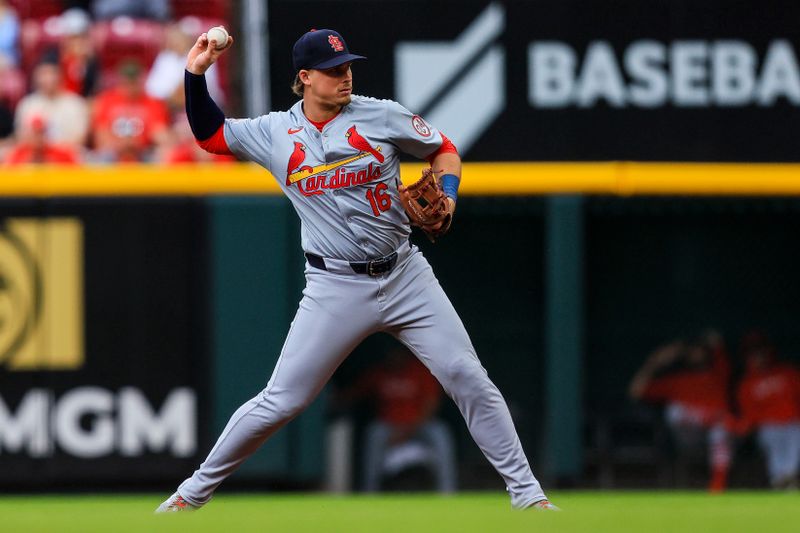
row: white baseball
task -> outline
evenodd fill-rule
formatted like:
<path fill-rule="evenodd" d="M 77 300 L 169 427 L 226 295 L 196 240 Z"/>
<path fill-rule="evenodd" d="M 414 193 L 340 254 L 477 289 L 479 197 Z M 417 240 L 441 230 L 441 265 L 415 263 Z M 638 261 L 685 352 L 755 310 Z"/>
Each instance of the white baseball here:
<path fill-rule="evenodd" d="M 217 26 L 212 28 L 208 30 L 207 35 L 209 41 L 216 40 L 216 48 L 220 49 L 224 48 L 227 44 L 229 34 L 228 33 L 225 28 L 221 26 Z"/>

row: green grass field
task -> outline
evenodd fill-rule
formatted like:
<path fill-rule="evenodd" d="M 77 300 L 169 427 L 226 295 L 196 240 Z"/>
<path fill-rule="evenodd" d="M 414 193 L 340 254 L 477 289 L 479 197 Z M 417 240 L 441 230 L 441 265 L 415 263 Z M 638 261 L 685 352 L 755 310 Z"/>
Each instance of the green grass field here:
<path fill-rule="evenodd" d="M 567 533 L 572 532 L 757 532 L 771 533 L 800 531 L 800 495 L 742 492 L 711 496 L 703 493 L 669 492 L 559 492 L 551 495 L 553 501 L 563 508 L 562 512 L 511 511 L 505 495 L 498 493 L 472 493 L 449 496 L 428 495 L 332 496 L 325 495 L 221 494 L 199 512 L 153 516 L 152 512 L 164 495 L 70 496 L 0 496 L 0 531 L 12 533 L 47 532 L 154 532 L 181 531 L 189 533 L 214 532 L 235 533 L 252 531 L 289 533 L 316 532 L 377 533 L 475 532 L 498 533 L 532 531 Z"/>

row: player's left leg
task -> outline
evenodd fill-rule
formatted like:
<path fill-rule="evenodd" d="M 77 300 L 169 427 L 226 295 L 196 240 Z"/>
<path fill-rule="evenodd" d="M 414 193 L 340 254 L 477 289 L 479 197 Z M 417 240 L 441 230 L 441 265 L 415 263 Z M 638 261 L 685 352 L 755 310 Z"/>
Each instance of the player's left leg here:
<path fill-rule="evenodd" d="M 769 424 L 765 424 L 760 427 L 758 433 L 758 441 L 764 455 L 767 465 L 767 469 L 770 483 L 774 488 L 778 488 L 780 480 L 783 476 L 784 453 L 785 444 L 779 430 L 776 426 Z"/>
<path fill-rule="evenodd" d="M 409 258 L 397 267 L 383 282 L 387 296 L 381 311 L 381 317 L 386 329 L 411 349 L 439 381 L 458 406 L 476 443 L 504 480 L 515 508 L 524 508 L 546 497 L 528 462 L 517 434 L 505 400 L 480 363 L 464 326 L 424 257 L 416 249 Z"/>
<path fill-rule="evenodd" d="M 796 422 L 789 424 L 787 428 L 789 444 L 789 456 L 787 460 L 787 473 L 789 481 L 789 488 L 797 489 L 800 482 L 797 475 L 800 474 L 800 423 Z"/>
<path fill-rule="evenodd" d="M 723 424 L 718 424 L 708 429 L 708 443 L 709 461 L 711 472 L 711 477 L 709 485 L 709 491 L 715 493 L 724 491 L 727 486 L 727 479 L 732 457 L 732 448 L 730 435 Z"/>
<path fill-rule="evenodd" d="M 758 439 L 765 456 L 771 485 L 776 489 L 790 488 L 796 485 L 797 468 L 800 461 L 800 426 L 771 424 L 767 424 L 759 428 Z"/>

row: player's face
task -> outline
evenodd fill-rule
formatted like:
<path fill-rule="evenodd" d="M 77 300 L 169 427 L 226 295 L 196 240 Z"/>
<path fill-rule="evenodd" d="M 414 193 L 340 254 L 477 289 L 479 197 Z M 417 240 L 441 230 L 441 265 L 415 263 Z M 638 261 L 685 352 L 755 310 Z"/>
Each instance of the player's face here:
<path fill-rule="evenodd" d="M 327 69 L 321 70 L 310 70 L 308 76 L 310 83 L 310 88 L 314 96 L 320 100 L 320 102 L 330 105 L 341 106 L 349 104 L 351 100 L 352 88 L 352 72 L 350 67 L 351 63 L 348 62 L 341 65 Z"/>

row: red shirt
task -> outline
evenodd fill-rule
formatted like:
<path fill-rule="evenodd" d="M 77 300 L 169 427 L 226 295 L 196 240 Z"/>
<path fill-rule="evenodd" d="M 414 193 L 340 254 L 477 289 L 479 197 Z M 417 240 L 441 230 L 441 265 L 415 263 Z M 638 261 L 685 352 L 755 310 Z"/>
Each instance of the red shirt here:
<path fill-rule="evenodd" d="M 143 93 L 134 98 L 130 98 L 121 89 L 110 89 L 98 95 L 95 105 L 95 112 L 93 120 L 93 127 L 99 129 L 110 131 L 115 138 L 131 138 L 136 146 L 143 148 L 153 143 L 153 133 L 167 127 L 169 120 L 169 113 L 165 104 L 159 100 L 150 97 Z"/>
<path fill-rule="evenodd" d="M 69 55 L 63 54 L 61 61 L 61 66 L 64 88 L 76 94 L 81 95 L 84 87 L 84 80 L 87 68 L 87 61 L 73 55 Z"/>
<path fill-rule="evenodd" d="M 800 421 L 800 372 L 792 366 L 787 364 L 777 364 L 760 371 L 751 369 L 744 377 L 738 389 L 738 399 L 745 425 L 744 429 L 757 425 L 770 423 L 781 424 Z"/>
<path fill-rule="evenodd" d="M 322 132 L 323 129 L 325 125 L 326 125 L 338 116 L 338 112 L 334 117 L 331 117 L 331 118 L 320 122 L 314 121 L 309 118 L 308 120 L 315 126 L 318 131 Z"/>
<path fill-rule="evenodd" d="M 719 374 L 710 369 L 694 371 L 683 371 L 653 380 L 646 389 L 643 396 L 645 400 L 679 404 L 692 412 L 705 424 L 711 424 L 722 419 L 727 412 L 727 397 L 726 384 Z"/>
<path fill-rule="evenodd" d="M 711 425 L 725 419 L 729 412 L 727 387 L 730 374 L 730 366 L 725 349 L 721 347 L 714 350 L 711 356 L 711 366 L 695 370 L 689 369 L 680 371 L 652 380 L 644 392 L 643 399 L 656 402 L 679 405 L 687 411 L 690 416 L 705 425 Z"/>
<path fill-rule="evenodd" d="M 381 368 L 373 371 L 366 377 L 368 386 L 376 399 L 377 414 L 382 421 L 398 425 L 415 424 L 423 421 L 429 414 L 428 410 L 431 402 L 438 402 L 441 394 L 440 386 L 436 380 L 424 366 L 415 359 L 409 359 L 408 363 L 397 369 L 387 369 Z"/>
<path fill-rule="evenodd" d="M 69 148 L 51 145 L 47 145 L 40 150 L 36 150 L 32 146 L 25 144 L 20 144 L 13 148 L 7 153 L 5 163 L 11 165 L 33 163 L 53 163 L 76 164 L 78 160 L 76 153 Z"/>

